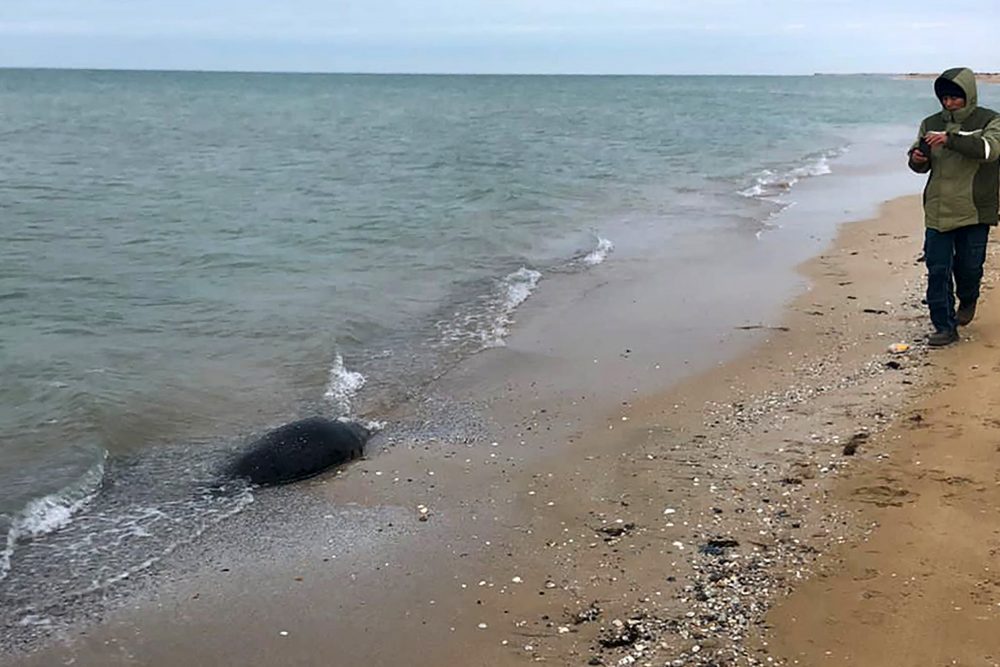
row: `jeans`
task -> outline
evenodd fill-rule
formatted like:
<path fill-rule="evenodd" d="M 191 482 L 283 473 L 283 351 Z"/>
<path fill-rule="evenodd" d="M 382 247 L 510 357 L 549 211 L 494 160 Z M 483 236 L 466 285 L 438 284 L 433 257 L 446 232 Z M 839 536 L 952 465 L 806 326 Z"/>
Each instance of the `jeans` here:
<path fill-rule="evenodd" d="M 928 275 L 926 297 L 932 323 L 937 331 L 951 331 L 956 329 L 955 304 L 956 293 L 960 304 L 972 304 L 978 299 L 986 254 L 989 226 L 984 224 L 977 224 L 957 228 L 946 233 L 926 228 L 924 251 Z"/>

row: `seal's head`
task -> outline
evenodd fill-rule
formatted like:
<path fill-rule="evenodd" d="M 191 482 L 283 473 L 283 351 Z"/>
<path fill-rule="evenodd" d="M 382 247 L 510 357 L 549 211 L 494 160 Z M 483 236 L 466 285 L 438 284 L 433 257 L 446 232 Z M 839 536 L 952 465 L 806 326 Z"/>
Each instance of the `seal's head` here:
<path fill-rule="evenodd" d="M 371 438 L 375 431 L 367 425 L 357 421 L 341 419 L 337 421 L 344 426 L 347 427 L 351 434 L 355 436 L 362 443 L 364 443 Z"/>

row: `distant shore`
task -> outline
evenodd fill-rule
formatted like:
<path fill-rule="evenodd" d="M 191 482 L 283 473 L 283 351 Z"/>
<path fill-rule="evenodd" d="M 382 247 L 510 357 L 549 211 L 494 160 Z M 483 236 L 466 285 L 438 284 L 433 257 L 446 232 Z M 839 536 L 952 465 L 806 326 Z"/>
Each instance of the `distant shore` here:
<path fill-rule="evenodd" d="M 976 72 L 975 75 L 977 83 L 1000 83 L 1000 72 Z M 896 76 L 899 79 L 934 79 L 938 77 L 940 73 L 907 73 Z"/>

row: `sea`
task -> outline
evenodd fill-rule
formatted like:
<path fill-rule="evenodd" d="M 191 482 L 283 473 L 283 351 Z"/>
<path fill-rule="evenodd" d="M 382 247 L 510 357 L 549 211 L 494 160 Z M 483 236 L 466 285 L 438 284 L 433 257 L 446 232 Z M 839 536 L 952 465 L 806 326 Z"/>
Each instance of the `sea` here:
<path fill-rule="evenodd" d="M 844 163 L 901 172 L 902 155 L 921 118 L 935 110 L 930 82 L 881 76 L 726 77 L 345 75 L 31 70 L 0 70 L 0 507 L 0 597 L 23 610 L 19 624 L 39 623 L 63 599 L 106 590 L 201 536 L 254 501 L 250 487 L 219 489 L 219 465 L 253 434 L 298 417 L 317 414 L 379 423 L 465 359 L 505 344 L 522 306 L 556 274 L 564 280 L 639 262 L 652 247 L 662 259 L 676 233 L 749 234 L 766 244 L 803 183 L 831 177 Z"/>

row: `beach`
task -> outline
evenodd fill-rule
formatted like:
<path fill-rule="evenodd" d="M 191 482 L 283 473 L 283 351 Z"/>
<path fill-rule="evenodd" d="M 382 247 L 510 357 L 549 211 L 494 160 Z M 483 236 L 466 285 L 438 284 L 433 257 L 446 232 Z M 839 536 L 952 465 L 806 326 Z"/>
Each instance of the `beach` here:
<path fill-rule="evenodd" d="M 993 372 L 997 369 L 997 314 L 987 306 L 966 333 L 964 344 L 926 358 L 930 380 L 907 403 L 891 426 L 869 445 L 874 453 L 831 489 L 829 500 L 845 509 L 857 524 L 871 526 L 870 533 L 861 543 L 838 546 L 824 557 L 814 576 L 770 613 L 772 649 L 794 664 L 809 665 L 835 661 L 861 665 L 903 664 L 914 665 L 991 665 L 1000 663 L 1000 644 L 995 629 L 1000 607 L 1000 587 L 996 573 L 1000 522 L 998 507 L 997 423 Z M 995 302 L 996 246 L 992 244 L 986 279 L 986 303 Z"/>
<path fill-rule="evenodd" d="M 385 551 L 344 563 L 314 548 L 281 544 L 287 526 L 271 533 L 263 555 L 199 554 L 186 576 L 147 594 L 61 645 L 50 646 L 8 664 L 146 664 L 318 664 L 513 665 L 539 661 L 555 664 L 821 664 L 828 659 L 853 664 L 983 664 L 1000 649 L 988 630 L 1000 609 L 990 570 L 997 530 L 989 384 L 992 359 L 990 292 L 959 346 L 930 353 L 919 342 L 925 327 L 921 290 L 919 199 L 912 196 L 887 202 L 877 217 L 843 226 L 833 244 L 799 268 L 809 284 L 777 317 L 746 325 L 733 335 L 749 337 L 736 357 L 662 391 L 634 392 L 628 401 L 600 393 L 585 417 L 578 408 L 587 395 L 527 394 L 516 382 L 528 371 L 508 365 L 523 352 L 504 350 L 511 390 L 489 408 L 533 451 L 496 460 L 494 447 L 473 447 L 442 459 L 427 445 L 408 470 L 397 448 L 308 487 L 317 499 L 346 499 L 390 508 L 379 528 L 406 538 L 417 559 Z M 623 341 L 609 383 L 643 347 L 639 341 Z M 897 341 L 913 345 L 901 355 L 887 351 Z M 410 485 L 381 483 L 388 476 L 418 481 Z M 545 444 L 564 437 L 573 447 Z M 443 511 L 446 499 L 462 509 Z"/>
<path fill-rule="evenodd" d="M 334 192 L 323 191 L 322 153 L 295 142 L 287 160 L 312 182 L 276 207 L 220 213 L 204 239 L 163 224 L 148 256 L 154 271 L 128 257 L 149 242 L 124 222 L 125 243 L 106 245 L 153 291 L 132 290 L 129 274 L 53 276 L 51 309 L 18 325 L 68 350 L 88 340 L 80 367 L 14 366 L 24 387 L 41 388 L 30 412 L 15 412 L 63 457 L 72 419 L 51 419 L 41 407 L 100 418 L 77 428 L 104 446 L 98 477 L 48 509 L 42 522 L 13 521 L 0 580 L 3 665 L 523 665 L 722 665 L 819 664 L 830 659 L 882 666 L 904 651 L 977 664 L 993 653 L 987 629 L 996 606 L 988 569 L 996 529 L 991 504 L 989 392 L 992 253 L 979 317 L 953 349 L 927 351 L 919 180 L 898 164 L 911 131 L 886 119 L 863 145 L 844 144 L 853 100 L 869 95 L 870 79 L 778 82 L 806 108 L 838 104 L 838 114 L 817 126 L 823 146 L 769 145 L 766 132 L 737 147 L 712 135 L 708 152 L 657 141 L 660 92 L 693 86 L 704 96 L 737 85 L 753 104 L 776 103 L 769 80 L 562 81 L 535 160 L 507 151 L 509 136 L 537 130 L 539 81 L 518 79 L 296 78 L 183 76 L 172 81 L 196 111 L 230 88 L 242 114 L 248 85 L 274 88 L 259 100 L 260 134 L 287 146 L 266 105 L 312 110 L 330 86 L 349 92 L 381 122 L 385 102 L 419 89 L 395 131 L 421 139 L 417 101 L 447 93 L 459 119 L 494 133 L 480 160 L 422 160 L 470 141 L 463 132 L 441 131 L 400 170 L 395 140 L 356 130 L 385 154 L 362 168 L 397 180 L 378 184 L 398 199 L 375 211 L 378 193 L 345 167 Z M 248 436 L 316 404 L 371 420 L 378 430 L 362 460 L 296 485 L 217 493 L 216 465 Z M 104 181 L 58 195 L 21 195 L 27 220 L 75 196 L 111 221 L 125 203 L 175 213 L 139 187 L 146 170 L 127 173 L 128 196 L 107 199 Z M 260 172 L 220 169 L 190 206 L 226 191 L 237 174 L 243 187 L 287 190 L 287 168 L 277 162 Z M 568 134 L 576 104 L 605 124 L 604 155 L 594 162 L 591 130 Z M 109 75 L 106 84 L 157 98 L 170 91 L 151 79 Z M 82 289 L 90 300 L 79 324 L 53 331 L 57 307 L 77 304 Z M 479 101 L 506 108 L 512 92 L 523 98 L 524 118 L 505 127 Z M 242 164 L 248 140 L 238 128 L 216 159 Z M 62 359 L 27 335 L 14 339 L 29 360 Z M 891 97 L 919 107 L 913 83 L 887 81 Z M 336 194 L 357 215 L 317 222 Z M 42 459 L 24 438 L 23 465 L 5 470 L 14 479 Z M 178 253 L 192 273 L 189 283 L 167 281 Z M 469 191 L 460 163 L 493 189 Z M 187 160 L 183 133 L 169 134 L 171 151 Z M 255 288 L 197 291 L 222 279 Z M 415 195 L 414 174 L 438 188 Z M 425 203 L 419 217 L 405 215 L 408 200 Z M 450 243 L 428 244 L 432 223 Z M 90 319 L 106 308 L 128 319 Z M 960 433 L 964 456 L 945 437 Z M 942 626 L 956 642 L 933 638 Z M 141 355 L 139 342 L 162 356 Z"/>

